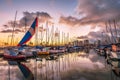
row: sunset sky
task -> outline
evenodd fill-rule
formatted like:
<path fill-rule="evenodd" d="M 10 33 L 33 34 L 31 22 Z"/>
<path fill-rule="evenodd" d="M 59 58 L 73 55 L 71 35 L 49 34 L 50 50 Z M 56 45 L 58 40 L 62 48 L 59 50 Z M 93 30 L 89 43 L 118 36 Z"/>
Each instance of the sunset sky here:
<path fill-rule="evenodd" d="M 65 34 L 69 33 L 70 37 L 77 37 L 80 39 L 99 39 L 103 30 L 104 30 L 105 25 L 104 24 L 106 21 L 114 19 L 119 19 L 120 15 L 120 1 L 118 0 L 0 0 L 0 36 L 1 34 L 0 40 L 3 41 L 1 40 L 7 41 L 7 40 L 11 34 L 12 31 L 12 27 L 11 23 L 13 23 L 15 15 L 16 10 L 17 12 L 17 17 L 15 30 L 17 34 L 15 34 L 16 38 L 15 36 L 16 39 L 21 39 L 25 33 L 25 32 L 21 31 L 24 29 L 25 21 L 24 19 L 26 18 L 27 20 L 27 27 L 29 28 L 33 21 L 36 15 L 39 14 L 39 26 L 43 25 L 45 26 L 46 21 L 50 21 L 49 26 L 53 25 L 50 23 L 54 23 L 55 28 L 56 27 L 62 32 L 67 33 Z"/>

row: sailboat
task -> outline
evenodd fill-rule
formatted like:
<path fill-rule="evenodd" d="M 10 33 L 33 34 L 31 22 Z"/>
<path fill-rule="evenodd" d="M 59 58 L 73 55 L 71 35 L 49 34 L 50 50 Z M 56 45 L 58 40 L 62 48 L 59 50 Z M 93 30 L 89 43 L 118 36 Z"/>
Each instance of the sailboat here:
<path fill-rule="evenodd" d="M 14 61 L 15 60 L 16 62 L 16 60 L 18 61 L 21 60 L 19 61 L 23 60 L 21 61 L 25 60 L 26 56 L 21 54 L 22 55 L 18 55 L 18 53 L 17 53 L 11 48 L 7 49 L 4 51 L 3 57 L 5 60 Z"/>
<path fill-rule="evenodd" d="M 119 48 L 118 49 L 117 45 L 113 44 L 112 47 L 111 53 L 110 51 L 107 55 L 107 61 L 110 61 L 108 62 L 112 65 L 111 66 L 115 67 L 119 67 L 120 69 L 120 64 L 119 66 L 120 62 L 120 54 L 118 50 Z"/>
<path fill-rule="evenodd" d="M 38 19 L 37 16 L 31 26 L 22 39 L 18 44 L 17 46 L 21 46 L 25 44 L 32 38 L 35 33 L 36 29 L 38 26 Z"/>
<path fill-rule="evenodd" d="M 5 50 L 3 55 L 4 57 L 4 59 L 11 60 L 23 60 L 27 57 L 25 52 L 24 54 L 22 51 L 15 52 L 14 49 L 10 48 L 10 49 Z M 22 45 L 24 45 L 32 38 L 35 33 L 36 28 L 38 25 L 38 19 L 37 16 L 31 26 L 22 39 L 17 45 L 18 47 L 22 47 Z M 32 55 L 32 53 L 30 54 L 29 52 L 29 55 Z M 23 47 L 23 49 L 24 49 L 24 48 Z"/>

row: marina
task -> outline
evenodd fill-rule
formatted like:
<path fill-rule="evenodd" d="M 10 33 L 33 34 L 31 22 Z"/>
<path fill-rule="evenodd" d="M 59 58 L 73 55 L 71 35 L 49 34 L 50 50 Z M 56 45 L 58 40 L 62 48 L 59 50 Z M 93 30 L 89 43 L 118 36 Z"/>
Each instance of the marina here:
<path fill-rule="evenodd" d="M 96 54 L 94 50 L 92 49 L 87 52 L 86 52 L 83 50 L 79 52 L 68 53 L 62 54 L 64 55 L 57 56 L 58 58 L 54 60 L 47 60 L 47 59 L 43 57 L 41 61 L 36 61 L 36 59 L 28 59 L 28 61 L 26 62 L 21 62 L 21 64 L 23 64 L 27 66 L 31 71 L 31 74 L 33 74 L 34 80 L 67 80 L 76 80 L 80 79 L 91 80 L 110 80 L 110 79 L 115 80 L 119 80 L 119 79 L 112 71 L 110 66 L 106 65 L 106 62 L 104 58 Z M 9 65 L 6 60 L 5 62 L 2 58 L 0 58 L 1 60 L 0 65 L 0 69 L 1 73 L 0 76 L 2 79 L 3 80 L 9 80 L 10 77 L 10 80 L 24 80 L 25 78 L 21 71 L 20 70 L 17 65 Z"/>
<path fill-rule="evenodd" d="M 120 80 L 120 9 L 120 0 L 108 0 L 110 1 L 104 0 L 28 0 L 0 0 L 0 58 L 0 80 Z"/>

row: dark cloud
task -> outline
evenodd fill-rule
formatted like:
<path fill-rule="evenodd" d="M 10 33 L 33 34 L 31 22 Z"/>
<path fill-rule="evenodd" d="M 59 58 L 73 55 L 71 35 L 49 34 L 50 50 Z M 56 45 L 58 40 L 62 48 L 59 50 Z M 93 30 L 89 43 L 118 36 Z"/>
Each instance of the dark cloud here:
<path fill-rule="evenodd" d="M 0 31 L 2 33 L 12 33 L 14 31 L 12 29 L 8 29 Z M 23 31 L 19 29 L 15 29 L 14 32 L 16 33 L 20 32 L 24 32 Z"/>
<path fill-rule="evenodd" d="M 25 11 L 27 12 L 23 12 L 23 16 L 24 15 L 21 19 L 14 22 L 15 21 L 9 21 L 5 24 L 2 26 L 6 29 L 2 29 L 0 32 L 1 33 L 12 33 L 13 31 L 13 30 L 9 28 L 13 28 L 15 25 L 15 31 L 13 32 L 17 33 L 20 32 L 24 32 L 25 30 L 25 25 L 27 30 L 29 25 L 30 28 L 30 26 L 34 20 L 36 16 L 39 16 L 39 21 L 38 19 L 39 23 L 44 23 L 48 21 L 49 23 L 52 21 L 49 21 L 53 18 L 46 12 L 37 12 L 33 13 L 32 11 L 32 13 Z"/>
<path fill-rule="evenodd" d="M 79 26 L 77 27 L 87 25 L 91 25 L 91 28 L 94 29 L 95 28 L 97 23 L 101 23 L 99 24 L 103 23 L 99 21 L 87 20 L 81 19 L 71 16 L 66 16 L 68 17 L 64 16 L 61 16 L 59 19 L 59 23 L 67 25 L 72 27 Z"/>
<path fill-rule="evenodd" d="M 13 22 L 15 21 L 9 21 L 3 25 L 4 28 L 8 28 L 16 26 L 19 27 L 19 22 L 17 21 Z"/>
<path fill-rule="evenodd" d="M 91 39 L 95 40 L 96 39 L 102 39 L 104 36 L 104 38 L 106 37 L 101 34 L 104 34 L 100 31 L 98 31 L 96 32 L 92 31 L 90 32 L 86 35 L 84 36 L 80 36 L 76 38 L 79 39 L 83 39 L 83 40 L 87 39 L 91 40 Z M 104 35 L 106 35 L 105 32 Z"/>
<path fill-rule="evenodd" d="M 30 26 L 34 20 L 36 16 L 39 16 L 39 21 L 38 19 L 39 23 L 43 23 L 47 21 L 48 21 L 49 23 L 52 18 L 47 12 L 32 12 L 32 13 L 25 11 L 27 12 L 23 12 L 23 14 L 24 16 L 19 20 L 15 22 L 13 21 L 8 21 L 8 23 L 3 25 L 3 27 L 8 28 L 9 27 L 13 27 L 15 23 L 15 27 L 20 28 L 26 26 Z"/>
<path fill-rule="evenodd" d="M 120 17 L 120 9 L 119 11 L 120 5 L 120 1 L 118 0 L 108 0 L 110 1 L 106 0 L 78 0 L 79 4 L 78 2 L 77 9 L 77 13 L 78 11 L 79 15 L 85 15 L 82 19 L 82 21 L 87 22 L 100 22 L 113 19 L 118 18 L 120 18 L 119 15 Z"/>
<path fill-rule="evenodd" d="M 108 0 L 110 1 L 106 0 L 78 0 L 78 3 L 76 8 L 76 12 L 80 18 L 76 17 L 69 16 L 65 17 L 66 16 L 61 16 L 59 22 L 65 24 L 66 24 L 73 27 L 73 26 L 88 25 L 88 24 L 94 26 L 99 23 L 99 24 L 103 24 L 103 22 L 105 22 L 109 20 L 117 19 L 119 22 L 120 18 L 120 0 Z"/>
<path fill-rule="evenodd" d="M 6 25 L 2 25 L 6 28 L 10 27 L 7 25 Z"/>
<path fill-rule="evenodd" d="M 86 36 L 81 36 L 77 37 L 77 39 L 88 39 L 88 37 Z"/>
<path fill-rule="evenodd" d="M 102 32 L 89 32 L 88 35 L 89 37 L 94 38 L 102 38 Z"/>
<path fill-rule="evenodd" d="M 59 20 L 59 23 L 65 24 L 71 26 L 75 26 L 79 24 L 78 22 L 80 21 L 76 18 L 71 16 L 65 17 L 66 16 L 61 16 Z"/>
<path fill-rule="evenodd" d="M 94 32 L 94 31 L 89 32 L 87 35 L 83 36 L 76 37 L 78 38 L 76 39 L 81 39 L 86 40 L 87 39 L 91 42 L 93 42 L 97 40 L 101 40 L 105 41 L 105 40 L 109 41 L 108 38 L 109 40 L 111 35 L 109 36 L 108 37 L 108 33 L 106 33 L 101 30 L 101 31 Z M 110 34 L 110 33 L 109 32 L 109 34 Z M 115 36 L 114 35 L 114 37 L 115 37 Z"/>
<path fill-rule="evenodd" d="M 20 19 L 19 23 L 21 27 L 22 26 L 26 26 L 24 25 L 29 26 L 30 26 L 36 16 L 39 16 L 39 22 L 42 23 L 43 23 L 50 20 L 51 19 L 53 18 L 46 12 L 37 12 L 33 13 L 32 11 L 32 13 L 25 11 L 27 12 L 23 12 L 24 17 Z"/>

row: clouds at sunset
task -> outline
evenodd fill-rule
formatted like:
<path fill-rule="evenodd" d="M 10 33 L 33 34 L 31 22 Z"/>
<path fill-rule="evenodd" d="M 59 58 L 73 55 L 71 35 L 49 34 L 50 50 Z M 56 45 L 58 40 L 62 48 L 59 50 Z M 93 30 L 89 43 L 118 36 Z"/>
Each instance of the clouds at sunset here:
<path fill-rule="evenodd" d="M 108 33 L 104 33 L 101 31 L 96 31 L 98 32 L 92 31 L 87 34 L 88 35 L 82 36 L 78 36 L 77 39 L 81 39 L 84 40 L 88 39 L 92 42 L 98 40 L 104 40 L 108 38 Z"/>
<path fill-rule="evenodd" d="M 8 29 L 0 31 L 2 33 L 12 33 L 14 31 L 11 29 Z M 14 32 L 16 33 L 23 32 L 21 29 L 15 29 Z"/>
<path fill-rule="evenodd" d="M 39 23 L 43 23 L 50 20 L 51 18 L 52 20 L 52 18 L 49 13 L 45 12 L 34 12 L 36 13 L 32 12 L 32 13 L 25 11 L 27 12 L 23 12 L 23 14 L 24 16 L 20 19 L 19 24 L 20 22 L 20 26 L 25 26 L 25 22 L 26 22 L 26 25 L 29 26 L 30 26 L 33 21 L 38 14 L 39 18 Z"/>
<path fill-rule="evenodd" d="M 78 36 L 77 39 L 88 39 L 88 37 L 86 36 Z"/>
<path fill-rule="evenodd" d="M 61 16 L 59 20 L 59 23 L 68 25 L 69 26 L 76 26 L 80 24 L 79 21 L 80 20 L 76 18 L 71 16 L 65 17 L 66 16 Z"/>
<path fill-rule="evenodd" d="M 119 11 L 120 7 L 120 1 L 118 0 L 108 0 L 110 1 L 106 0 L 78 0 L 79 3 L 78 4 L 76 10 L 79 15 L 85 15 L 82 19 L 82 21 L 87 22 L 100 22 L 113 19 L 119 18 L 120 14 L 120 9 Z"/>
<path fill-rule="evenodd" d="M 88 39 L 101 38 L 101 32 L 105 32 L 106 31 L 105 24 L 107 22 L 110 20 L 111 20 L 110 24 L 112 25 L 112 29 L 114 32 L 114 25 L 113 20 L 116 20 L 118 32 L 119 34 L 120 18 L 120 0 L 34 0 L 19 0 L 21 1 L 7 0 L 3 1 L 1 0 L 0 15 L 1 13 L 0 17 L 3 18 L 0 22 L 1 22 L 0 29 L 1 27 L 1 33 L 7 33 L 11 32 L 12 29 L 14 25 L 14 15 L 16 10 L 18 10 L 17 20 L 15 24 L 16 25 L 16 29 L 19 29 L 18 33 L 19 32 L 23 32 L 21 31 L 25 30 L 25 25 L 27 26 L 27 30 L 28 29 L 37 15 L 39 15 L 39 26 L 43 25 L 44 29 L 45 27 L 46 21 L 48 21 L 52 23 L 53 24 L 54 22 L 54 27 L 59 29 L 60 31 L 72 33 L 69 35 L 72 37 L 76 37 L 79 39 Z M 108 33 L 110 33 L 110 28 L 109 31 Z M 51 27 L 51 24 L 47 24 L 50 25 Z M 97 30 L 95 29 L 98 28 Z M 29 3 L 27 2 L 29 1 Z"/>
<path fill-rule="evenodd" d="M 118 19 L 120 18 L 120 1 L 118 0 L 108 0 L 110 1 L 106 0 L 78 0 L 78 3 L 75 9 L 77 14 L 82 18 L 80 18 L 67 15 L 69 16 L 61 16 L 59 22 L 63 24 L 74 26 L 87 25 L 93 25 L 100 24 L 109 20 Z"/>
<path fill-rule="evenodd" d="M 46 12 L 34 12 L 36 13 L 32 12 L 31 13 L 27 11 L 25 12 L 23 12 L 23 17 L 19 20 L 15 22 L 15 25 L 17 28 L 25 27 L 23 26 L 27 25 L 25 26 L 30 26 L 37 15 L 39 16 L 39 23 L 43 23 L 50 20 L 51 19 L 53 18 Z M 14 21 L 8 21 L 7 23 L 2 26 L 6 28 L 13 27 L 14 25 Z M 4 31 L 3 30 L 3 32 L 4 32 Z"/>

